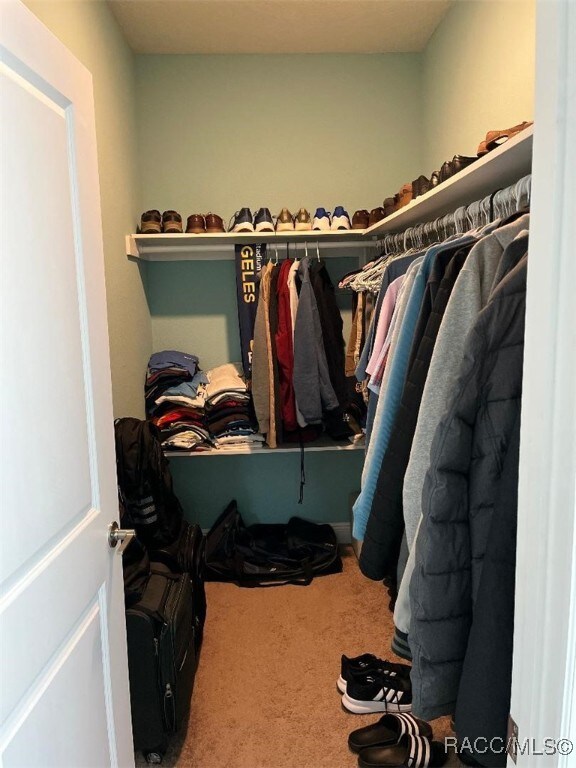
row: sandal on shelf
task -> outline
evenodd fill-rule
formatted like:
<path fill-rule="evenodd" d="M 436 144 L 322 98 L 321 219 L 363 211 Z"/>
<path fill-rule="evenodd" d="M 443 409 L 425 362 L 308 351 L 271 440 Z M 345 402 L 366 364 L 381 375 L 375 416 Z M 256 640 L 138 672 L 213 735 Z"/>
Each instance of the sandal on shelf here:
<path fill-rule="evenodd" d="M 429 724 L 414 717 L 410 714 L 398 714 L 388 713 L 381 717 L 377 722 L 351 732 L 348 739 L 349 748 L 354 752 L 359 752 L 366 747 L 387 747 L 396 745 L 404 735 L 419 736 L 432 739 L 432 730 Z"/>
<path fill-rule="evenodd" d="M 404 735 L 396 745 L 387 747 L 367 747 L 360 752 L 358 760 L 359 768 L 441 768 L 448 759 L 448 752 L 444 744 L 419 736 Z"/>
<path fill-rule="evenodd" d="M 501 145 L 511 138 L 524 130 L 533 124 L 533 121 L 524 121 L 522 123 L 507 129 L 496 131 L 489 131 L 486 135 L 485 140 L 480 143 L 477 152 L 479 157 L 484 155 Z"/>

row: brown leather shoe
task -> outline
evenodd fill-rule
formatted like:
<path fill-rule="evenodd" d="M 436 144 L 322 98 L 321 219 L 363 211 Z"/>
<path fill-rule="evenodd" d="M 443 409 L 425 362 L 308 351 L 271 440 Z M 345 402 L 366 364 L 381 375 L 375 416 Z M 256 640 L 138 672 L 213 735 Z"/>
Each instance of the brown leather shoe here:
<path fill-rule="evenodd" d="M 413 193 L 412 184 L 404 184 L 399 191 L 399 196 L 400 198 L 399 203 L 399 207 L 401 208 L 407 205 L 412 201 L 413 197 Z"/>
<path fill-rule="evenodd" d="M 179 213 L 173 210 L 167 210 L 162 215 L 162 229 L 163 233 L 182 233 L 182 218 Z"/>
<path fill-rule="evenodd" d="M 140 233 L 145 234 L 159 234 L 162 230 L 162 218 L 160 212 L 155 209 L 142 213 L 140 225 Z"/>
<path fill-rule="evenodd" d="M 502 130 L 490 131 L 486 134 L 485 140 L 481 142 L 476 153 L 479 157 L 486 154 L 502 144 L 517 134 L 521 132 L 533 124 L 533 121 L 525 121 L 520 124 L 514 126 L 510 128 Z"/>
<path fill-rule="evenodd" d="M 206 233 L 206 223 L 203 215 L 199 214 L 191 214 L 187 220 L 186 233 L 202 234 Z"/>
<path fill-rule="evenodd" d="M 366 209 L 362 209 L 356 211 L 353 216 L 352 221 L 352 229 L 366 229 L 369 225 L 370 215 Z"/>
<path fill-rule="evenodd" d="M 371 226 L 382 220 L 386 217 L 386 213 L 384 207 L 378 207 L 370 211 L 369 218 L 368 226 Z"/>
<path fill-rule="evenodd" d="M 208 213 L 205 218 L 206 228 L 206 233 L 224 233 L 225 231 L 223 219 L 217 215 L 212 213 Z"/>
<path fill-rule="evenodd" d="M 383 208 L 385 216 L 386 217 L 397 211 L 395 197 L 390 197 L 383 200 Z"/>

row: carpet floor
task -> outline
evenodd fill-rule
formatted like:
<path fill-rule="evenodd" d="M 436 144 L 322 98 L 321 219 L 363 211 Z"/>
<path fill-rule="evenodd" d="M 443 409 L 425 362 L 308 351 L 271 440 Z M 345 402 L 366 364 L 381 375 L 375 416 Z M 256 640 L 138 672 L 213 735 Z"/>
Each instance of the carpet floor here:
<path fill-rule="evenodd" d="M 343 552 L 344 571 L 340 574 L 320 577 L 307 587 L 287 586 L 264 589 L 243 589 L 231 584 L 207 583 L 208 612 L 203 646 L 193 694 L 189 725 L 172 743 L 162 763 L 167 768 L 351 768 L 357 765 L 357 757 L 348 750 L 347 738 L 350 731 L 376 721 L 380 715 L 353 715 L 342 709 L 336 685 L 342 652 L 352 657 L 368 651 L 393 660 L 390 645 L 393 628 L 387 593 L 381 583 L 369 581 L 361 575 L 354 552 L 348 547 Z M 441 740 L 451 734 L 448 717 L 432 722 L 435 738 Z M 136 766 L 147 765 L 141 754 L 136 754 Z M 460 765 L 453 755 L 447 765 Z"/>

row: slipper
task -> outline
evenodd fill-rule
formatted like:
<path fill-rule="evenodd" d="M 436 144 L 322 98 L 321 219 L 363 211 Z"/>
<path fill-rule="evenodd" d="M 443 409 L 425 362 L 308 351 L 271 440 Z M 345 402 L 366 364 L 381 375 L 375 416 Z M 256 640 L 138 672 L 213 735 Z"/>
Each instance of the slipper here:
<path fill-rule="evenodd" d="M 381 717 L 377 722 L 351 732 L 348 738 L 348 744 L 351 751 L 356 752 L 368 747 L 386 747 L 396 745 L 404 735 L 421 736 L 432 739 L 432 730 L 429 724 L 414 717 L 410 714 L 395 714 L 389 713 Z"/>
<path fill-rule="evenodd" d="M 448 751 L 442 742 L 433 741 L 421 736 L 404 735 L 396 745 L 389 747 L 368 747 L 360 752 L 358 760 L 359 768 L 439 768 L 444 765 L 448 757 Z"/>
<path fill-rule="evenodd" d="M 528 127 L 534 123 L 531 121 L 525 121 L 520 124 L 514 126 L 510 128 L 502 130 L 489 131 L 486 136 L 485 140 L 481 142 L 478 148 L 477 153 L 478 156 L 482 156 L 488 153 Z"/>

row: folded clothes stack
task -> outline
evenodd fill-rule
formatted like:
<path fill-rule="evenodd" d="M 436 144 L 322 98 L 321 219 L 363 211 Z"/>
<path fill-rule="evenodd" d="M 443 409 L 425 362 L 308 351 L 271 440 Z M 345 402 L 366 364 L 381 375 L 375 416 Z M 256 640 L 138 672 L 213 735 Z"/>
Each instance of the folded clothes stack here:
<path fill-rule="evenodd" d="M 208 376 L 199 369 L 199 361 L 196 356 L 172 350 L 152 354 L 148 366 L 145 388 L 146 408 L 147 415 L 160 430 L 162 443 L 165 448 L 185 450 L 209 450 L 214 446 L 206 425 L 205 410 L 205 386 L 208 382 Z"/>
<path fill-rule="evenodd" d="M 262 447 L 265 438 L 257 432 L 251 396 L 244 379 L 241 364 L 229 363 L 215 368 L 207 372 L 208 382 L 206 386 L 206 423 L 217 447 L 223 449 L 238 449 L 244 447 L 248 450 Z"/>

